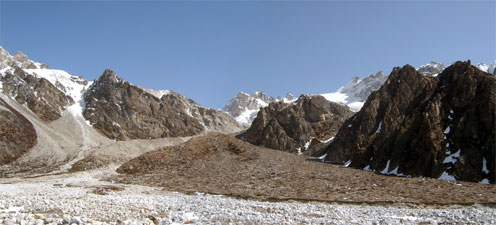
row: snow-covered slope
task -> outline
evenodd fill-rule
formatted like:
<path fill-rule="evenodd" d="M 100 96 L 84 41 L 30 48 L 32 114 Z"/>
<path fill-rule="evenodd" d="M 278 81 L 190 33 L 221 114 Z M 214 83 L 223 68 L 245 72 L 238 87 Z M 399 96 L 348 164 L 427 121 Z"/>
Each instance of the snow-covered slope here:
<path fill-rule="evenodd" d="M 348 106 L 355 112 L 360 110 L 370 93 L 380 88 L 381 86 L 386 80 L 388 76 L 384 75 L 382 71 L 375 74 L 371 74 L 364 78 L 355 77 L 347 84 L 338 89 L 336 92 L 321 94 L 325 98 L 330 101 L 343 104 Z"/>
<path fill-rule="evenodd" d="M 297 100 L 291 93 L 287 93 L 285 98 L 280 97 L 276 98 L 266 96 L 263 92 L 258 91 L 251 95 L 243 92 L 240 92 L 235 96 L 224 106 L 222 110 L 226 112 L 230 115 L 235 118 L 235 120 L 246 128 L 249 127 L 256 116 L 261 107 L 265 107 L 269 104 L 276 101 L 293 102 Z"/>
<path fill-rule="evenodd" d="M 487 65 L 483 63 L 481 63 L 477 64 L 476 67 L 485 72 L 487 72 L 491 74 L 496 75 L 496 60 L 494 60 L 491 64 Z"/>
<path fill-rule="evenodd" d="M 88 82 L 87 80 L 84 80 L 82 76 L 74 76 L 62 70 L 46 69 L 24 69 L 27 73 L 40 78 L 45 78 L 57 87 L 61 91 L 65 94 L 73 99 L 75 103 L 67 108 L 68 112 L 72 114 L 77 117 L 82 118 L 82 112 L 84 108 L 84 104 L 83 95 L 92 82 Z"/>
<path fill-rule="evenodd" d="M 49 69 L 47 65 L 42 63 L 34 62 L 21 52 L 18 52 L 15 56 L 11 56 L 6 50 L 0 47 L 0 76 L 3 76 L 9 73 L 14 74 L 16 69 L 22 69 L 25 74 L 30 75 L 38 79 L 43 78 L 47 80 L 59 90 L 67 96 L 69 96 L 75 102 L 67 107 L 67 111 L 77 117 L 82 119 L 82 111 L 84 107 L 84 102 L 82 96 L 91 83 L 86 80 L 84 80 L 82 76 L 74 76 L 62 70 Z"/>

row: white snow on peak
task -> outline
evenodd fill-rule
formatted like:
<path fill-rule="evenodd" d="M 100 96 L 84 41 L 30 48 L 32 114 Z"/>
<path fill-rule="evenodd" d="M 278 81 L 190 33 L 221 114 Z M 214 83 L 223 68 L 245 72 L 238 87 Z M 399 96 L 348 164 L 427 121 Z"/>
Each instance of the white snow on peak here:
<path fill-rule="evenodd" d="M 262 100 L 263 99 L 256 98 L 255 100 L 257 101 L 259 106 L 261 107 L 265 107 L 268 106 L 268 103 Z"/>
<path fill-rule="evenodd" d="M 424 74 L 425 75 L 434 76 L 434 77 L 436 76 L 443 71 L 446 67 L 443 63 L 435 62 L 434 61 L 427 64 L 425 64 L 415 69 L 418 71 Z"/>
<path fill-rule="evenodd" d="M 489 70 L 489 66 L 483 63 L 480 63 L 476 65 L 477 68 L 483 71 L 487 72 Z"/>
<path fill-rule="evenodd" d="M 496 60 L 495 60 L 490 64 L 489 65 L 482 63 L 480 63 L 476 65 L 475 66 L 482 71 L 492 74 L 496 73 L 495 72 L 496 66 Z"/>
<path fill-rule="evenodd" d="M 330 93 L 320 94 L 329 101 L 331 101 L 337 103 L 346 104 L 348 96 L 344 93 L 339 92 L 339 89 L 338 92 Z M 341 91 L 341 88 L 340 89 Z"/>
<path fill-rule="evenodd" d="M 288 93 L 285 98 L 275 98 L 266 96 L 263 92 L 258 91 L 251 95 L 244 92 L 240 92 L 235 96 L 223 107 L 222 111 L 226 112 L 234 118 L 237 122 L 241 124 L 245 127 L 249 127 L 256 116 L 260 108 L 268 106 L 271 102 L 281 102 L 290 103 L 296 101 L 292 94 Z"/>
<path fill-rule="evenodd" d="M 355 77 L 349 82 L 344 86 L 340 87 L 336 92 L 321 94 L 325 98 L 330 101 L 346 105 L 351 108 L 351 110 L 356 112 L 359 111 L 368 97 L 373 91 L 378 90 L 387 79 L 388 75 L 384 75 L 381 71 L 375 74 L 372 74 L 362 79 L 358 77 Z"/>
<path fill-rule="evenodd" d="M 83 94 L 92 83 L 85 80 L 80 76 L 75 76 L 71 75 L 65 71 L 61 70 L 49 69 L 24 69 L 25 72 L 39 78 L 43 78 L 47 80 L 51 83 L 57 88 L 65 94 L 69 96 L 73 99 L 75 103 L 67 108 L 68 112 L 75 116 L 82 117 L 82 112 L 84 109 L 84 103 Z"/>

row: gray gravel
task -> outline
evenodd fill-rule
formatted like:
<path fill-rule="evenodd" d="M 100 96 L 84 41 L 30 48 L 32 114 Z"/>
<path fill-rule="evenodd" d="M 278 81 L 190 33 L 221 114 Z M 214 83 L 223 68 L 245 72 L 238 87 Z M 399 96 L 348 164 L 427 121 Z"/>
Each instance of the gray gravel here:
<path fill-rule="evenodd" d="M 438 208 L 411 208 L 404 206 L 367 206 L 321 203 L 315 202 L 308 203 L 298 202 L 265 202 L 198 193 L 193 195 L 163 191 L 159 188 L 134 185 L 114 184 L 98 180 L 109 171 L 95 171 L 25 179 L 18 178 L 0 179 L 0 224 L 182 224 L 186 223 L 207 224 L 363 224 L 417 224 L 425 222 L 433 224 L 448 223 L 496 224 L 496 209 L 479 205 L 469 206 L 453 206 Z"/>

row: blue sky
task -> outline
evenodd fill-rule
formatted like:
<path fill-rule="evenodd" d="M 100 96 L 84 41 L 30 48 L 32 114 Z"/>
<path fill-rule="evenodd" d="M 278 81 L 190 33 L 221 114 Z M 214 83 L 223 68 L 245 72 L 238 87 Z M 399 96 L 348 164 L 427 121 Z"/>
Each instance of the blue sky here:
<path fill-rule="evenodd" d="M 409 64 L 417 67 L 434 60 L 449 64 L 454 61 L 471 59 L 473 63 L 489 63 L 496 59 L 496 1 L 252 1 L 52 1 L 2 1 L 0 3 L 0 45 L 13 54 L 20 50 L 36 61 L 46 62 L 52 68 L 65 70 L 74 75 L 82 75 L 87 79 L 92 80 L 101 75 L 105 68 L 110 68 L 123 78 L 137 85 L 154 89 L 171 89 L 183 94 L 208 107 L 220 108 L 239 91 L 252 93 L 259 90 L 271 96 L 284 96 L 287 91 L 296 94 L 333 92 L 346 83 L 354 76 L 362 77 L 381 70 L 389 74 L 393 67 Z"/>

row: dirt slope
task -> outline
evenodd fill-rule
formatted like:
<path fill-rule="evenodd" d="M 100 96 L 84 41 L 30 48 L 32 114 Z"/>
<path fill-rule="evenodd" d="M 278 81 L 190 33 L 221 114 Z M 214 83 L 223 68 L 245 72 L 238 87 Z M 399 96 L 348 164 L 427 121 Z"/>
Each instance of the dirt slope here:
<path fill-rule="evenodd" d="M 422 178 L 404 178 L 380 175 L 370 172 L 311 161 L 293 154 L 269 149 L 260 148 L 229 136 L 218 134 L 209 135 L 195 138 L 179 146 L 165 148 L 147 153 L 124 164 L 116 171 L 122 174 L 110 179 L 114 181 L 163 187 L 167 190 L 186 192 L 203 192 L 249 198 L 272 200 L 280 200 L 291 199 L 341 202 L 370 203 L 388 203 L 461 204 L 483 203 L 496 204 L 496 186 L 464 182 L 452 182 Z"/>

